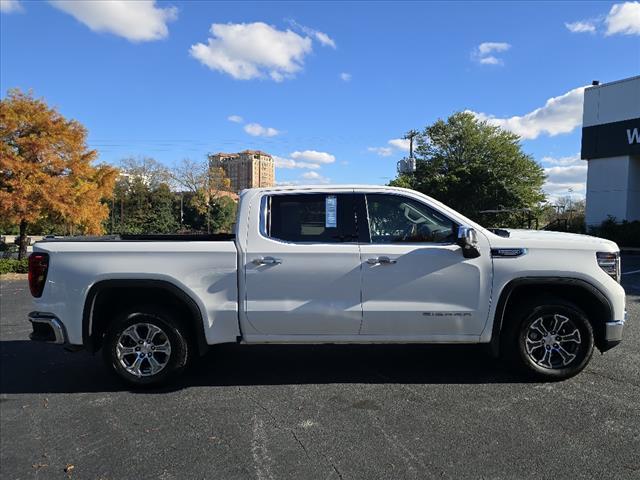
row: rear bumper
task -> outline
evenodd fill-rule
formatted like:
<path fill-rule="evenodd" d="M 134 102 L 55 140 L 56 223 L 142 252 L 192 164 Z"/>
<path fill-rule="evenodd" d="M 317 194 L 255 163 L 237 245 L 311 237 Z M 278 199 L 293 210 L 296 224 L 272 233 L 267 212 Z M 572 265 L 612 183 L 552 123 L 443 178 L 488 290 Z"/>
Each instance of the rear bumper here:
<path fill-rule="evenodd" d="M 29 337 L 33 341 L 57 344 L 62 345 L 68 344 L 68 339 L 64 325 L 55 315 L 41 312 L 30 312 L 27 319 L 31 322 L 33 330 Z"/>

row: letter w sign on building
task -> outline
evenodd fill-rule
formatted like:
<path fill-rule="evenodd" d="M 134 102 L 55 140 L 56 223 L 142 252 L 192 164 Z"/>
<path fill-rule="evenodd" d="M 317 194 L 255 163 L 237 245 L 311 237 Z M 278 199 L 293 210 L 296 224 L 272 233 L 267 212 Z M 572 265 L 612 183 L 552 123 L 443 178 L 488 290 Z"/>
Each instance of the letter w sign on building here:
<path fill-rule="evenodd" d="M 640 118 L 633 119 L 584 127 L 582 131 L 581 157 L 584 159 L 591 159 L 613 157 L 627 155 L 640 155 Z"/>

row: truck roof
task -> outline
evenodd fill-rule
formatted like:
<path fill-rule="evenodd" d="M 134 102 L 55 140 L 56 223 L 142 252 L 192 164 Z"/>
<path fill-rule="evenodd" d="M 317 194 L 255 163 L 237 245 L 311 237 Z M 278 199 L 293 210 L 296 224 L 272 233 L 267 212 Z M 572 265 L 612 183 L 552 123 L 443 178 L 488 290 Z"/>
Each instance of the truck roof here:
<path fill-rule="evenodd" d="M 385 190 L 406 191 L 409 189 L 398 187 L 378 185 L 366 184 L 322 184 L 318 185 L 285 185 L 270 187 L 252 188 L 244 190 L 241 193 L 247 192 L 274 191 L 306 190 L 323 190 L 327 191 L 336 190 Z"/>

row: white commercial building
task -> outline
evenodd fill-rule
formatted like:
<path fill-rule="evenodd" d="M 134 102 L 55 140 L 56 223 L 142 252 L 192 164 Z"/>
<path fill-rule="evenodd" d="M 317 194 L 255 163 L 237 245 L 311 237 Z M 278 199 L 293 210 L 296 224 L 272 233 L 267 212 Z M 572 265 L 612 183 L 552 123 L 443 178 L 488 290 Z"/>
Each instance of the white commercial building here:
<path fill-rule="evenodd" d="M 587 191 L 586 198 L 586 222 L 588 226 L 597 226 L 610 216 L 615 217 L 618 222 L 624 220 L 640 220 L 640 76 L 590 87 L 584 90 L 584 103 L 581 158 L 588 161 Z"/>

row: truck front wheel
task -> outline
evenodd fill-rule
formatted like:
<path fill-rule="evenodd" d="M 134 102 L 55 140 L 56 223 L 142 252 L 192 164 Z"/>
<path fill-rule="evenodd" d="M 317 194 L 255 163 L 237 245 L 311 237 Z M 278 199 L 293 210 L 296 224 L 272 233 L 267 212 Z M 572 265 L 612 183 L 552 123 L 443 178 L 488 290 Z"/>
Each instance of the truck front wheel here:
<path fill-rule="evenodd" d="M 173 378 L 185 368 L 188 359 L 189 347 L 184 331 L 170 312 L 143 306 L 121 313 L 112 323 L 105 336 L 103 347 L 103 356 L 108 367 L 127 383 L 136 386 L 157 386 Z"/>
<path fill-rule="evenodd" d="M 546 380 L 561 380 L 569 378 L 580 372 L 588 363 L 593 353 L 594 341 L 593 329 L 587 317 L 581 309 L 572 303 L 558 298 L 544 297 L 532 301 L 514 310 L 506 329 L 503 346 L 508 360 L 538 378 Z"/>

